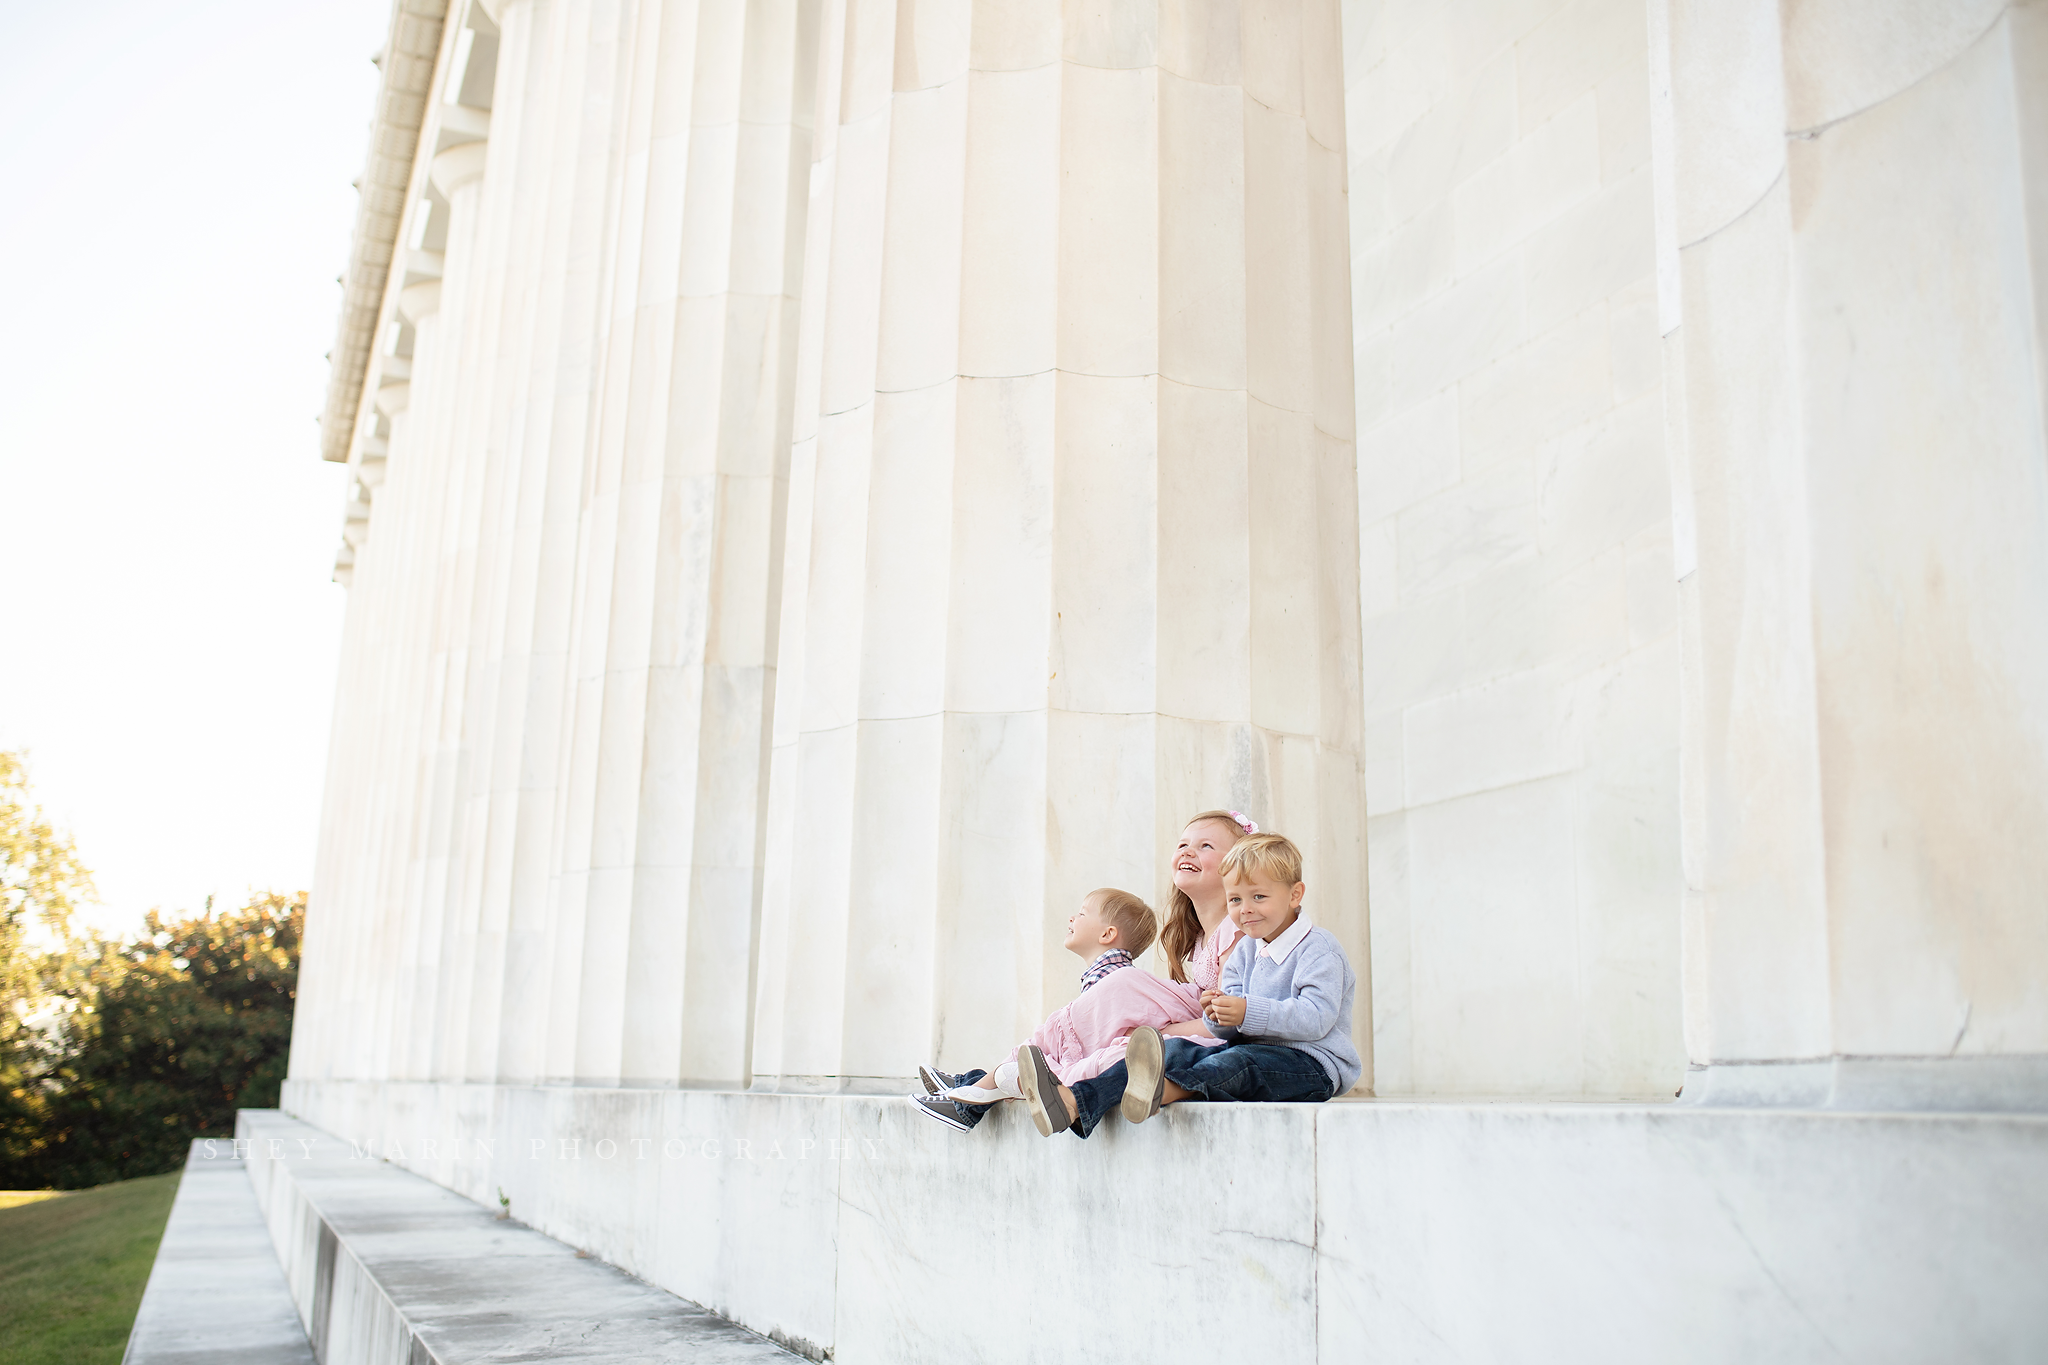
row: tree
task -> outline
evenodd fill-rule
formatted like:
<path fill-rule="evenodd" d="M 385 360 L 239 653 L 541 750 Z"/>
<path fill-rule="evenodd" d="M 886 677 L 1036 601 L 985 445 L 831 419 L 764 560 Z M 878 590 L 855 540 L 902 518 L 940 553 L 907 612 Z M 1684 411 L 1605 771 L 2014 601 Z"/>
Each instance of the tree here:
<path fill-rule="evenodd" d="M 60 1063 L 45 1077 L 51 1092 L 29 1168 L 43 1183 L 77 1188 L 176 1168 L 193 1137 L 232 1135 L 236 1108 L 275 1106 L 287 1062 L 306 894 L 266 892 L 239 909 L 170 922 L 150 911 L 143 936 L 124 946 L 101 942 L 80 976 L 72 1029 Z"/>
<path fill-rule="evenodd" d="M 287 1061 L 306 893 L 256 895 L 241 909 L 169 921 L 153 909 L 134 942 L 80 941 L 71 933 L 71 914 L 94 896 L 90 875 L 69 839 L 59 837 L 32 802 L 22 755 L 0 751 L 0 1188 L 79 1187 L 175 1169 L 193 1137 L 231 1135 L 236 1108 L 275 1106 Z"/>
<path fill-rule="evenodd" d="M 51 1092 L 45 1078 L 58 1058 L 66 1030 L 70 989 L 78 985 L 70 918 L 79 905 L 95 899 L 90 875 L 69 838 L 58 835 L 33 801 L 24 754 L 0 750 L 0 1167 L 9 1166 L 26 1154 Z"/>

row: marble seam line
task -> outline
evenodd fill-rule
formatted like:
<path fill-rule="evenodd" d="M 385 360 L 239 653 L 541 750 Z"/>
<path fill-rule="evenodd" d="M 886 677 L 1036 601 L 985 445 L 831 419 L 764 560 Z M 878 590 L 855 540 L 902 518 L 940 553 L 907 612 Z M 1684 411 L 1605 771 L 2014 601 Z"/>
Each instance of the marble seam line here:
<path fill-rule="evenodd" d="M 1788 173 L 1788 165 L 1781 161 L 1777 173 L 1753 201 L 1726 221 L 1693 241 L 1679 244 L 1678 251 L 1682 253 L 1709 241 L 1740 223 L 1759 208 L 1772 194 Z"/>
<path fill-rule="evenodd" d="M 1246 723 L 1181 716 L 1156 710 L 1126 712 L 1073 710 L 1065 708 L 1047 707 L 1019 710 L 974 710 L 955 708 L 904 716 L 860 717 L 841 725 L 814 729 L 799 729 L 795 738 L 776 744 L 775 748 L 785 748 L 806 737 L 842 734 L 859 726 L 938 719 L 950 716 L 973 717 L 1031 717 L 1043 715 L 1113 718 L 1144 718 L 1149 717 L 1195 725 L 1238 725 Z M 1249 727 L 1278 738 L 1313 742 L 1326 752 L 1341 754 L 1350 752 L 1339 746 L 1327 743 L 1318 734 L 1286 731 L 1253 724 Z M 1534 778 L 1523 781 L 1545 780 Z"/>
<path fill-rule="evenodd" d="M 1835 1359 L 1846 1359 L 1840 1348 L 1784 1283 L 1756 1246 L 1726 1193 L 1717 1183 L 1709 1182 L 1710 1193 L 1727 1218 L 1730 1226 L 1748 1251 L 1757 1267 L 1783 1300 L 1813 1331 L 1827 1347 Z"/>
<path fill-rule="evenodd" d="M 616 321 L 633 318 L 639 314 L 659 307 L 665 303 L 676 301 L 700 301 L 726 299 L 762 302 L 799 302 L 799 295 L 781 292 L 766 293 L 731 289 L 721 289 L 697 293 L 679 291 L 673 294 L 659 295 L 650 300 L 632 302 L 624 305 L 610 316 Z"/>
<path fill-rule="evenodd" d="M 1805 129 L 1789 129 L 1782 135 L 1788 139 L 1813 140 L 1835 127 L 1897 99 L 1960 62 L 2005 19 L 2011 6 L 2006 6 L 1985 30 L 1963 46 L 1952 59 L 1916 78 L 1905 86 L 1864 107 Z M 1678 249 L 1683 252 L 1712 239 L 1744 219 L 1768 198 L 1788 173 L 1788 164 L 1781 164 L 1777 173 L 1756 199 L 1728 220 L 1694 241 L 1681 243 Z"/>
<path fill-rule="evenodd" d="M 1812 140 L 1839 125 L 1878 108 L 1902 96 L 1962 61 L 2002 23 L 2006 21 L 2015 7 L 2011 2 L 2001 7 L 1987 26 L 1960 46 L 1954 56 L 1936 67 L 1922 73 L 1900 88 L 1875 100 L 1869 104 L 1807 128 L 1787 129 L 1784 135 L 1788 138 Z"/>
<path fill-rule="evenodd" d="M 1313 430 L 1335 441 L 1351 443 L 1354 438 L 1339 435 L 1313 423 L 1313 412 L 1274 404 L 1245 386 L 1213 386 L 1184 381 L 1157 371 L 1149 371 L 1130 374 L 1093 374 L 1052 366 L 1037 371 L 991 375 L 956 373 L 924 385 L 898 390 L 872 389 L 870 397 L 846 408 L 819 412 L 820 419 L 856 413 L 872 405 L 874 397 L 922 394 L 957 381 L 998 382 L 1039 378 L 1046 375 L 1063 375 L 1080 379 L 1122 380 L 1154 379 L 1186 389 L 1217 394 L 1243 394 L 1274 412 L 1311 417 Z M 743 295 L 748 298 L 786 298 L 791 296 Z M 724 295 L 688 296 L 691 297 L 720 297 Z M 1591 306 L 1581 312 L 1592 312 Z"/>
<path fill-rule="evenodd" d="M 1167 74 L 1190 85 L 1199 85 L 1213 89 L 1240 89 L 1246 98 L 1281 116 L 1305 119 L 1305 114 L 1292 114 L 1265 103 L 1247 90 L 1242 81 L 1208 81 L 1184 74 L 1162 63 L 1154 62 L 1136 66 L 1102 66 L 1062 56 L 1044 63 L 1024 68 L 981 68 L 969 65 L 964 73 L 930 85 L 905 89 L 891 88 L 890 95 L 918 94 L 947 88 L 974 75 L 993 76 L 1030 74 L 1058 66 L 1073 66 L 1087 70 L 1111 73 L 1152 71 Z M 853 126 L 871 115 L 839 125 L 845 127 Z"/>

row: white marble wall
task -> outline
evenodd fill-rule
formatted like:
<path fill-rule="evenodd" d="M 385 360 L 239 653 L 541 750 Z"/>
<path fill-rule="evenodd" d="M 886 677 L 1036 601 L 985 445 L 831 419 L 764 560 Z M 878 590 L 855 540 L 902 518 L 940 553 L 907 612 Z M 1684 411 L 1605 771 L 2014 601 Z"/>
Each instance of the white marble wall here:
<path fill-rule="evenodd" d="M 754 1072 L 787 1087 L 897 1076 L 934 1052 L 949 1066 L 986 1062 L 1072 995 L 1078 964 L 1059 947 L 1069 908 L 1093 886 L 1122 885 L 1165 905 L 1165 853 L 1187 816 L 1203 808 L 1241 808 L 1304 845 L 1314 910 L 1351 945 L 1367 990 L 1359 803 L 1353 453 L 1337 12 L 1334 4 L 1007 6 L 850 0 L 826 7 L 820 41 L 819 129 L 814 150 L 788 518 Z"/>
<path fill-rule="evenodd" d="M 1837 1059 L 2048 1059 L 2048 860 L 2048 440 L 2043 440 L 2048 21 L 2036 5 L 1665 0 L 1062 5 L 887 0 L 499 0 L 450 12 L 384 322 L 352 447 L 346 559 L 353 592 L 293 1067 L 295 1076 L 860 1088 L 928 1059 L 982 1060 L 1072 991 L 1057 926 L 1080 893 L 1109 882 L 1165 900 L 1161 853 L 1188 812 L 1236 806 L 1305 845 L 1313 911 L 1344 937 L 1362 974 L 1358 1020 L 1380 1094 L 1668 1098 L 1693 1066 Z M 494 95 L 457 61 L 488 50 Z"/>
<path fill-rule="evenodd" d="M 1673 0 L 1655 7 L 1671 170 L 1665 214 L 1665 315 L 1680 454 L 1686 656 L 1686 1041 L 1695 1064 L 1833 1057 L 1982 1057 L 2048 1053 L 2048 920 L 2040 914 L 2048 873 L 2048 461 L 2043 439 L 2042 256 L 2048 237 L 2048 19 L 2038 7 L 1992 3 L 1717 4 Z"/>
<path fill-rule="evenodd" d="M 1678 637 L 1654 270 L 1648 50 L 1642 0 L 1472 5 L 1356 0 L 1344 8 L 1360 442 L 1359 487 L 1375 1047 L 1378 1093 L 1671 1096 L 1683 1078 L 1678 983 Z"/>
<path fill-rule="evenodd" d="M 1355 503 L 1340 52 L 1334 3 L 1215 9 L 653 0 L 506 0 L 451 16 L 415 189 L 436 247 L 433 279 L 394 274 L 392 308 L 410 357 L 382 362 L 379 418 L 357 436 L 389 470 L 352 526 L 354 602 L 294 1074 L 682 1084 L 855 1084 L 1003 1049 L 1074 988 L 1058 926 L 1088 888 L 1120 883 L 1165 903 L 1164 855 L 1186 814 L 1231 805 L 1295 836 L 1309 853 L 1315 912 L 1366 962 L 1358 705 Z M 497 38 L 491 110 L 447 113 L 464 25 Z"/>

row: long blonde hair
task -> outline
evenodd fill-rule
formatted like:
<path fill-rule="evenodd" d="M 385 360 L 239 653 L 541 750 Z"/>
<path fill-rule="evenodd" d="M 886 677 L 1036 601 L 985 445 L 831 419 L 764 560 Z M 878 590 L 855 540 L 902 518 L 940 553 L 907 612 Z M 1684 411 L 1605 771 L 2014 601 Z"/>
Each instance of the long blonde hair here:
<path fill-rule="evenodd" d="M 1186 983 L 1185 963 L 1202 939 L 1204 930 L 1192 901 L 1177 885 L 1172 888 L 1166 920 L 1159 941 L 1174 981 Z M 1202 812 L 1185 822 L 1184 829 L 1206 821 L 1219 821 L 1233 832 L 1232 845 L 1247 832 L 1236 815 L 1229 811 L 1214 810 Z"/>

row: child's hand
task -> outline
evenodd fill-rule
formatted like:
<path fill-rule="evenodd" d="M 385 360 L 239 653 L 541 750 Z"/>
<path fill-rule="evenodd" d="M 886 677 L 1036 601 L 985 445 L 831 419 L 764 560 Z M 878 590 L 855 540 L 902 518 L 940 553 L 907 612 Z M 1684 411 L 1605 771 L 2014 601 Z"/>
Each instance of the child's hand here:
<path fill-rule="evenodd" d="M 1223 992 L 1214 988 L 1204 989 L 1200 994 L 1200 1003 L 1205 1012 L 1210 1002 L 1220 997 Z"/>
<path fill-rule="evenodd" d="M 1242 1026 L 1246 1012 L 1246 998 L 1216 994 L 1206 1001 L 1204 1013 L 1213 1022 L 1228 1027 Z"/>

